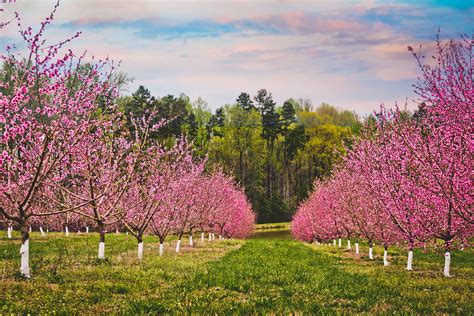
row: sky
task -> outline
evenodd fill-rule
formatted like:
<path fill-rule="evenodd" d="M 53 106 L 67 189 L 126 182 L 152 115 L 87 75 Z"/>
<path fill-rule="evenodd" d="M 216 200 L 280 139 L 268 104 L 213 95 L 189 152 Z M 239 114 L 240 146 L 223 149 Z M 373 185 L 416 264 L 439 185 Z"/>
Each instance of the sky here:
<path fill-rule="evenodd" d="M 443 38 L 458 38 L 461 33 L 472 35 L 474 31 L 474 0 L 364 1 L 319 0 L 315 1 L 270 0 L 62 0 L 53 25 L 47 30 L 50 41 L 62 39 L 80 30 L 83 34 L 71 44 L 74 51 L 81 52 L 86 49 L 89 55 L 121 60 L 121 70 L 135 79 L 127 93 L 131 93 L 140 85 L 144 85 L 156 96 L 184 93 L 194 100 L 200 97 L 207 101 L 211 110 L 231 102 L 243 91 L 254 96 L 259 88 L 268 89 L 279 104 L 292 97 L 310 99 L 315 106 L 324 102 L 362 114 L 368 114 L 382 103 L 390 106 L 397 102 L 413 108 L 416 99 L 412 87 L 419 73 L 414 59 L 407 50 L 407 46 L 423 45 L 423 50 L 429 52 L 439 27 Z M 55 0 L 17 0 L 11 3 L 0 3 L 0 21 L 5 21 L 16 11 L 20 13 L 23 24 L 38 28 L 38 24 L 52 10 Z M 0 30 L 0 46 L 2 50 L 9 43 L 17 43 L 19 38 L 16 28 L 11 26 Z"/>

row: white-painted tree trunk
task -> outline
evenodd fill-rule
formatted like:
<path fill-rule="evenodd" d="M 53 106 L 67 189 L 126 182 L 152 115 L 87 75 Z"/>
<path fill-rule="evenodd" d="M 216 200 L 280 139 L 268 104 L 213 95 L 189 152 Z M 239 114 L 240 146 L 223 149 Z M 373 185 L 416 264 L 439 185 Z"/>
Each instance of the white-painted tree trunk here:
<path fill-rule="evenodd" d="M 49 228 L 47 228 L 46 231 L 46 233 L 49 233 Z"/>
<path fill-rule="evenodd" d="M 450 277 L 450 270 L 451 256 L 449 251 L 446 251 L 445 254 L 445 259 L 444 272 L 444 276 L 446 277 Z"/>
<path fill-rule="evenodd" d="M 26 278 L 30 278 L 29 259 L 29 239 L 26 240 L 26 241 L 22 243 L 20 250 L 21 260 L 20 273 Z"/>
<path fill-rule="evenodd" d="M 162 256 L 164 252 L 164 244 L 162 243 L 160 243 L 159 248 L 159 256 Z"/>
<path fill-rule="evenodd" d="M 65 236 L 69 236 L 69 230 L 67 225 L 65 228 Z"/>
<path fill-rule="evenodd" d="M 336 242 L 337 243 L 335 238 L 333 241 L 333 246 L 336 246 Z"/>
<path fill-rule="evenodd" d="M 201 234 L 201 242 L 204 242 L 205 240 L 205 235 L 203 231 Z"/>
<path fill-rule="evenodd" d="M 383 261 L 384 266 L 388 266 L 389 265 L 388 258 L 388 252 L 385 248 L 384 250 Z"/>
<path fill-rule="evenodd" d="M 179 253 L 180 251 L 181 240 L 180 238 L 177 242 L 175 250 L 176 253 Z"/>
<path fill-rule="evenodd" d="M 98 257 L 100 259 L 104 259 L 105 257 L 105 242 L 99 242 Z"/>
<path fill-rule="evenodd" d="M 212 239 L 212 233 L 209 232 L 208 239 L 209 243 Z"/>
<path fill-rule="evenodd" d="M 338 240 L 338 247 L 340 248 L 342 245 L 342 241 L 340 237 Z"/>
<path fill-rule="evenodd" d="M 44 236 L 45 236 L 45 234 L 43 229 L 41 226 L 39 227 L 41 235 Z"/>
<path fill-rule="evenodd" d="M 222 240 L 223 239 L 222 235 L 219 235 L 219 240 Z"/>
<path fill-rule="evenodd" d="M 371 245 L 369 248 L 369 259 L 373 260 L 374 259 L 373 254 L 373 248 Z"/>
<path fill-rule="evenodd" d="M 191 234 L 189 237 L 189 244 L 191 247 L 194 246 L 193 237 Z"/>
<path fill-rule="evenodd" d="M 119 230 L 117 228 L 116 230 L 116 235 L 120 234 L 119 233 Z"/>
<path fill-rule="evenodd" d="M 349 238 L 347 241 L 347 249 L 350 250 L 351 248 L 351 242 Z"/>
<path fill-rule="evenodd" d="M 355 251 L 356 255 L 357 255 L 361 254 L 359 252 L 359 244 L 357 241 L 355 244 Z"/>
<path fill-rule="evenodd" d="M 412 266 L 413 258 L 413 252 L 411 249 L 408 254 L 408 257 L 406 270 L 410 270 L 409 271 L 413 270 Z"/>
<path fill-rule="evenodd" d="M 143 259 L 143 242 L 139 242 L 138 245 L 138 259 L 141 260 Z"/>
<path fill-rule="evenodd" d="M 86 231 L 87 235 L 89 232 L 89 228 L 90 227 L 86 226 Z"/>
<path fill-rule="evenodd" d="M 31 234 L 32 230 L 31 225 L 29 228 L 29 231 Z"/>
<path fill-rule="evenodd" d="M 7 235 L 8 239 L 12 239 L 12 232 L 13 228 L 9 226 L 8 225 L 7 231 Z"/>
<path fill-rule="evenodd" d="M 212 233 L 212 240 L 215 240 L 215 233 Z"/>

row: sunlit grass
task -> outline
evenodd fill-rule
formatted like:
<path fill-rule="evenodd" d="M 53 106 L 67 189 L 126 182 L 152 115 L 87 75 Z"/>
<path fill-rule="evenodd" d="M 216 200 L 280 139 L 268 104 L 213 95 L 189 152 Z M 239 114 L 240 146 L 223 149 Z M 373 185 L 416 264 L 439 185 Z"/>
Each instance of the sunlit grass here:
<path fill-rule="evenodd" d="M 253 229 L 257 232 L 261 231 L 280 230 L 289 230 L 290 228 L 290 223 L 288 222 L 281 222 L 279 223 L 275 223 L 257 224 L 255 225 L 255 229 Z"/>
<path fill-rule="evenodd" d="M 171 239 L 165 243 L 165 252 L 163 257 L 158 256 L 159 239 L 147 236 L 144 241 L 144 262 L 138 262 L 136 239 L 129 235 L 112 233 L 106 236 L 106 260 L 100 261 L 96 259 L 99 238 L 97 234 L 79 235 L 72 233 L 68 238 L 59 233 L 51 233 L 45 238 L 33 232 L 30 247 L 30 253 L 32 280 L 24 280 L 18 277 L 20 236 L 15 232 L 14 240 L 0 239 L 0 312 L 42 313 L 54 311 L 59 312 L 101 313 L 122 312 L 128 309 L 131 302 L 163 292 L 169 287 L 180 283 L 204 269 L 206 263 L 219 258 L 229 251 L 238 248 L 244 242 L 235 240 L 214 241 L 210 243 L 196 241 L 197 247 L 189 248 L 187 239 L 183 239 L 181 252 L 177 255 L 174 251 L 175 241 Z"/>

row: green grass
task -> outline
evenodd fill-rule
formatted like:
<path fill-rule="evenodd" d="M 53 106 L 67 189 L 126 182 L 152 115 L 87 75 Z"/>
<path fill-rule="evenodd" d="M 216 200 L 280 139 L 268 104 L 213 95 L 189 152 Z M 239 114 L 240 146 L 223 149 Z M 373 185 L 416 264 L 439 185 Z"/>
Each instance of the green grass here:
<path fill-rule="evenodd" d="M 202 244 L 198 242 L 197 247 L 192 248 L 187 245 L 187 240 L 183 240 L 181 254 L 174 254 L 174 240 L 165 243 L 165 253 L 163 257 L 158 256 L 158 242 L 156 238 L 147 236 L 144 241 L 144 262 L 138 262 L 136 240 L 132 236 L 111 234 L 106 236 L 106 261 L 100 261 L 96 259 L 99 238 L 97 234 L 81 235 L 72 234 L 68 237 L 57 233 L 43 237 L 34 232 L 30 244 L 31 280 L 23 280 L 18 277 L 20 240 L 18 234 L 14 234 L 15 240 L 0 239 L 0 315 L 7 312 L 22 313 L 44 313 L 54 311 L 60 313 L 121 313 L 132 307 L 132 302 L 164 292 L 168 288 L 182 283 L 200 271 L 204 271 L 206 263 L 219 258 L 229 251 L 238 248 L 244 242 L 235 240 L 215 241 Z"/>
<path fill-rule="evenodd" d="M 255 231 L 260 232 L 258 231 L 283 230 L 289 230 L 290 228 L 290 223 L 288 222 L 283 222 L 279 223 L 274 223 L 256 224 L 255 227 Z"/>
<path fill-rule="evenodd" d="M 394 249 L 389 251 L 391 266 L 382 267 L 380 247 L 375 249 L 376 260 L 356 258 L 349 251 L 327 246 L 307 245 L 293 240 L 286 229 L 274 229 L 269 231 L 257 231 L 253 238 L 246 241 L 227 240 L 201 244 L 194 248 L 184 247 L 182 254 L 173 253 L 172 244 L 168 243 L 164 258 L 157 257 L 157 240 L 149 236 L 145 241 L 145 260 L 140 264 L 136 259 L 136 242 L 129 236 L 112 234 L 107 236 L 106 254 L 111 259 L 99 264 L 95 259 L 98 237 L 94 235 L 45 238 L 35 235 L 31 245 L 31 254 L 33 279 L 26 281 L 15 276 L 18 265 L 18 241 L 0 240 L 0 279 L 0 313 L 42 313 L 54 311 L 60 313 L 104 313 L 147 314 L 165 313 L 182 314 L 286 314 L 293 313 L 318 314 L 351 312 L 384 314 L 389 313 L 474 314 L 474 267 L 472 250 L 452 254 L 452 278 L 442 278 L 443 257 L 440 253 L 416 251 L 414 259 L 415 272 L 404 271 L 405 252 Z M 361 252 L 367 252 L 366 245 L 361 245 Z"/>

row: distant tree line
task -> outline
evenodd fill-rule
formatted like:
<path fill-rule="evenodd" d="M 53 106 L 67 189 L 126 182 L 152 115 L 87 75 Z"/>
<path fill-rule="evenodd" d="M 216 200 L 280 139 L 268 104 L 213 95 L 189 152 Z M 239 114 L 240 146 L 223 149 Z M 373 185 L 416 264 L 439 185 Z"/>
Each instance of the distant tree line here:
<path fill-rule="evenodd" d="M 184 93 L 179 96 L 168 95 L 160 98 L 152 96 L 149 90 L 141 85 L 133 94 L 119 98 L 119 110 L 123 112 L 127 118 L 145 116 L 156 109 L 161 115 L 158 119 L 172 120 L 152 136 L 167 141 L 171 145 L 179 135 L 186 134 L 200 156 L 207 156 L 212 165 L 220 165 L 225 172 L 232 173 L 244 188 L 257 213 L 259 222 L 274 222 L 290 220 L 299 202 L 307 196 L 315 178 L 323 179 L 331 174 L 332 166 L 344 155 L 346 147 L 350 146 L 352 137 L 359 132 L 362 124 L 355 113 L 337 108 L 325 103 L 314 108 L 310 100 L 296 99 L 288 99 L 281 106 L 275 102 L 271 93 L 265 89 L 260 89 L 254 97 L 242 91 L 233 104 L 226 104 L 212 112 L 207 104 L 202 98 L 192 101 Z M 131 121 L 125 125 L 133 131 Z"/>

